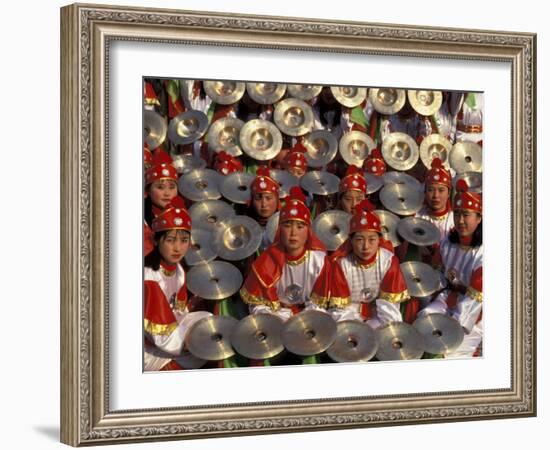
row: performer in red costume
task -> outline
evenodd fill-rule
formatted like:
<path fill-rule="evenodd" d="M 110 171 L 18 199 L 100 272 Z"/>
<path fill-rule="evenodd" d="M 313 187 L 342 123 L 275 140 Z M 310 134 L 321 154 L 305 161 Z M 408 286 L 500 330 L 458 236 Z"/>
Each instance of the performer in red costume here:
<path fill-rule="evenodd" d="M 364 177 L 362 170 L 358 168 L 354 165 L 350 165 L 347 170 L 345 176 L 340 180 L 339 189 L 339 205 L 341 209 L 350 214 L 352 214 L 356 206 L 360 204 L 366 197 L 367 183 Z"/>

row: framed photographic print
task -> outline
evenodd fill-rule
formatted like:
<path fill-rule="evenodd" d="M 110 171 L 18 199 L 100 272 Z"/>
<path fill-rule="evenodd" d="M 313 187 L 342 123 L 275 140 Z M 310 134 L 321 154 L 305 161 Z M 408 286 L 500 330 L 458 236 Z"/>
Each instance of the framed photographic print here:
<path fill-rule="evenodd" d="M 62 8 L 62 442 L 74 445 L 207 437 L 526 416 L 536 415 L 535 282 L 535 96 L 536 38 L 533 34 L 451 29 L 102 6 L 73 5 Z"/>

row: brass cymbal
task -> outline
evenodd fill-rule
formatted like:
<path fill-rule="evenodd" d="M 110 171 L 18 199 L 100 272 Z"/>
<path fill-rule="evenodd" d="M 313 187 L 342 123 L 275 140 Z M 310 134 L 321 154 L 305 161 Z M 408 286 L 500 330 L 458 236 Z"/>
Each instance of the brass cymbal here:
<path fill-rule="evenodd" d="M 380 190 L 379 195 L 380 200 L 386 209 L 398 215 L 405 216 L 414 214 L 422 208 L 424 196 L 422 191 L 412 188 L 406 185 L 392 184 L 387 184 Z"/>
<path fill-rule="evenodd" d="M 335 340 L 337 328 L 336 323 L 329 314 L 316 310 L 305 310 L 289 318 L 284 325 L 282 333 L 282 341 L 286 349 L 295 354 L 305 356 L 309 356 L 318 354 L 326 350 Z"/>
<path fill-rule="evenodd" d="M 200 201 L 214 199 L 218 199 L 222 196 L 219 190 L 220 175 L 215 171 L 211 169 L 195 169 L 182 176 L 178 180 L 178 189 L 181 195 L 186 198 L 193 201 Z"/>
<path fill-rule="evenodd" d="M 189 208 L 189 213 L 191 217 L 193 230 L 200 228 L 212 232 L 216 229 L 222 221 L 235 215 L 235 211 L 231 205 L 221 200 L 207 200 L 195 203 Z"/>
<path fill-rule="evenodd" d="M 167 126 L 165 118 L 155 111 L 145 110 L 143 112 L 143 141 L 148 145 L 149 149 L 153 150 L 160 146 L 165 141 L 167 132 Z"/>
<path fill-rule="evenodd" d="M 343 160 L 350 165 L 355 165 L 362 169 L 364 161 L 368 156 L 370 152 L 376 145 L 370 136 L 365 133 L 358 131 L 351 131 L 344 134 L 340 139 L 339 146 L 339 150 Z"/>
<path fill-rule="evenodd" d="M 404 89 L 388 88 L 371 88 L 369 91 L 369 98 L 375 110 L 380 113 L 386 115 L 391 115 L 400 111 L 404 105 L 406 100 L 406 94 Z"/>
<path fill-rule="evenodd" d="M 259 119 L 254 119 L 245 123 L 240 132 L 239 138 L 242 150 L 254 159 L 262 161 L 273 159 L 280 151 L 282 147 L 282 136 L 278 128 L 271 122 Z"/>
<path fill-rule="evenodd" d="M 331 86 L 330 88 L 333 95 L 336 100 L 341 104 L 349 108 L 352 108 L 361 104 L 365 99 L 367 95 L 367 88 L 362 87 L 344 86 Z"/>
<path fill-rule="evenodd" d="M 286 198 L 288 195 L 291 187 L 300 185 L 300 179 L 286 170 L 270 169 L 270 177 L 280 185 L 279 194 L 279 198 Z"/>
<path fill-rule="evenodd" d="M 442 105 L 442 91 L 424 90 L 408 90 L 407 94 L 410 104 L 415 111 L 424 116 L 430 116 L 436 113 Z"/>
<path fill-rule="evenodd" d="M 453 180 L 453 187 L 456 188 L 456 184 L 460 179 L 464 179 L 468 186 L 468 191 L 476 193 L 482 193 L 483 181 L 483 176 L 482 172 L 464 172 L 457 175 Z"/>
<path fill-rule="evenodd" d="M 458 173 L 471 172 L 478 172 L 482 171 L 482 148 L 477 144 L 472 142 L 468 142 L 456 142 L 450 153 L 450 157 L 449 158 L 451 167 Z"/>
<path fill-rule="evenodd" d="M 313 222 L 313 230 L 319 239 L 324 243 L 328 250 L 333 251 L 337 249 L 347 238 L 349 234 L 349 225 L 351 217 L 351 214 L 340 210 L 328 210 L 317 216 Z"/>
<path fill-rule="evenodd" d="M 168 129 L 168 136 L 170 141 L 175 144 L 182 145 L 191 143 L 201 138 L 206 133 L 208 126 L 208 117 L 202 111 L 194 110 L 188 110 L 179 114 L 170 121 Z"/>
<path fill-rule="evenodd" d="M 419 191 L 423 191 L 423 187 L 421 183 L 415 178 L 403 172 L 395 171 L 386 172 L 383 176 L 384 185 L 390 185 L 395 184 L 400 185 L 403 187 L 408 187 Z"/>
<path fill-rule="evenodd" d="M 191 233 L 191 240 L 189 248 L 184 258 L 187 265 L 192 266 L 213 261 L 217 256 L 216 252 L 213 249 L 211 244 L 212 240 L 212 232 L 209 230 L 193 227 Z"/>
<path fill-rule="evenodd" d="M 319 195 L 329 195 L 338 192 L 340 179 L 334 174 L 324 171 L 313 170 L 308 172 L 300 178 L 300 186 L 308 192 Z"/>
<path fill-rule="evenodd" d="M 179 153 L 171 152 L 171 156 L 173 161 L 172 164 L 176 169 L 179 174 L 187 174 L 192 171 L 196 169 L 204 169 L 207 164 L 205 160 L 192 154 L 184 153 Z"/>
<path fill-rule="evenodd" d="M 314 123 L 313 112 L 311 106 L 303 101 L 295 98 L 288 98 L 281 101 L 276 105 L 273 118 L 275 123 L 280 130 L 284 133 L 291 136 L 301 136 L 311 131 Z"/>
<path fill-rule="evenodd" d="M 399 132 L 393 132 L 386 136 L 383 141 L 382 148 L 382 154 L 384 159 L 388 165 L 397 170 L 404 171 L 411 169 L 417 162 L 419 158 L 419 148 L 415 141 L 408 134 Z"/>
<path fill-rule="evenodd" d="M 286 84 L 276 83 L 246 83 L 246 88 L 249 96 L 257 103 L 266 105 L 269 104 L 273 104 L 280 100 L 284 95 L 286 91 Z"/>
<path fill-rule="evenodd" d="M 429 169 L 431 168 L 431 163 L 434 158 L 439 158 L 446 169 L 450 169 L 449 159 L 449 155 L 453 146 L 447 138 L 439 134 L 432 134 L 423 139 L 420 148 L 420 157 L 424 165 Z"/>
<path fill-rule="evenodd" d="M 303 144 L 307 151 L 305 155 L 309 167 L 318 168 L 325 166 L 333 160 L 338 150 L 338 142 L 334 135 L 329 130 L 314 130 L 306 136 Z"/>
<path fill-rule="evenodd" d="M 310 100 L 314 98 L 319 95 L 323 87 L 319 85 L 295 84 L 291 84 L 287 86 L 287 90 L 290 96 L 297 98 L 304 101 Z"/>
<path fill-rule="evenodd" d="M 199 358 L 210 361 L 216 361 L 225 359 L 235 354 L 231 344 L 231 337 L 238 323 L 237 319 L 229 316 L 210 316 L 199 320 L 191 326 L 185 341 L 187 347 L 192 354 Z"/>
<path fill-rule="evenodd" d="M 392 322 L 376 330 L 376 335 L 378 342 L 378 349 L 376 355 L 378 359 L 382 361 L 387 360 L 400 360 L 417 359 L 421 358 L 424 352 L 423 338 L 413 326 L 403 322 Z"/>
<path fill-rule="evenodd" d="M 413 325 L 423 338 L 424 344 L 424 351 L 433 354 L 447 354 L 457 349 L 464 339 L 464 330 L 458 321 L 445 314 L 435 313 L 426 315 L 416 319 Z"/>
<path fill-rule="evenodd" d="M 212 123 L 208 131 L 208 141 L 209 147 L 217 153 L 224 151 L 231 155 L 236 157 L 242 154 L 239 137 L 241 129 L 244 125 L 243 121 L 236 118 L 228 117 L 223 117 Z"/>
<path fill-rule="evenodd" d="M 397 226 L 400 220 L 400 218 L 394 214 L 388 211 L 384 210 L 374 210 L 375 214 L 379 217 L 381 223 L 381 227 L 383 238 L 391 242 L 394 247 L 396 247 L 402 243 L 397 233 Z"/>
<path fill-rule="evenodd" d="M 264 359 L 274 357 L 284 350 L 281 337 L 281 333 L 284 323 L 282 319 L 275 315 L 271 314 L 257 314 L 255 315 L 249 315 L 240 320 L 232 334 L 231 341 L 233 348 L 240 354 L 251 359 Z"/>
<path fill-rule="evenodd" d="M 204 366 L 208 362 L 205 360 L 197 357 L 187 350 L 184 350 L 180 355 L 174 358 L 179 365 L 184 369 L 199 369 Z"/>
<path fill-rule="evenodd" d="M 279 217 L 279 211 L 276 211 L 268 220 L 266 226 L 267 237 L 270 243 L 273 243 L 275 239 L 276 233 L 278 227 Z"/>
<path fill-rule="evenodd" d="M 440 233 L 438 227 L 431 222 L 425 219 L 414 217 L 407 217 L 402 219 L 401 219 L 397 226 L 397 231 L 403 239 L 412 244 L 419 246 L 429 246 L 438 243 L 440 240 Z"/>
<path fill-rule="evenodd" d="M 220 185 L 220 190 L 223 196 L 234 203 L 245 204 L 250 200 L 251 196 L 250 187 L 255 178 L 255 176 L 249 173 L 241 172 L 234 172 L 225 176 Z"/>
<path fill-rule="evenodd" d="M 376 192 L 382 188 L 384 184 L 384 180 L 383 176 L 378 176 L 371 173 L 367 171 L 365 171 L 364 176 L 367 182 L 367 194 L 370 194 Z"/>
<path fill-rule="evenodd" d="M 246 87 L 245 82 L 225 81 L 204 81 L 203 84 L 206 94 L 216 103 L 224 105 L 234 104 L 240 100 L 244 94 Z"/>
<path fill-rule="evenodd" d="M 262 238 L 262 230 L 259 224 L 255 220 L 250 217 L 242 215 L 235 215 L 223 221 L 214 231 L 212 245 L 217 254 L 224 260 L 236 261 L 244 259 L 253 254 L 259 248 Z"/>
<path fill-rule="evenodd" d="M 429 265 L 425 263 L 417 261 L 409 261 L 400 264 L 401 271 L 406 281 L 409 294 L 413 297 L 426 297 L 434 293 L 439 288 L 440 282 L 438 272 Z"/>
<path fill-rule="evenodd" d="M 222 300 L 236 293 L 241 287 L 243 280 L 241 273 L 233 264 L 223 261 L 214 261 L 207 263 L 193 266 L 189 271 L 186 278 L 189 291 L 201 298 L 211 300 Z"/>
<path fill-rule="evenodd" d="M 370 326 L 363 322 L 351 320 L 346 320 L 337 323 L 337 333 L 336 338 L 332 345 L 327 349 L 327 353 L 332 360 L 340 362 L 368 361 L 375 355 L 378 348 L 378 344 L 375 332 Z"/>

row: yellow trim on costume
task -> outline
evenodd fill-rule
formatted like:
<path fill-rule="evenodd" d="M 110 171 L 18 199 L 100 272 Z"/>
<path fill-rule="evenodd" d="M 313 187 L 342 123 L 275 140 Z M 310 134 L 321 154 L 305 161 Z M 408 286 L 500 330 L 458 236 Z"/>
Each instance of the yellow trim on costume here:
<path fill-rule="evenodd" d="M 144 103 L 147 105 L 156 105 L 160 106 L 160 102 L 158 99 L 154 98 L 147 98 L 147 96 L 144 100 Z"/>
<path fill-rule="evenodd" d="M 175 310 L 179 312 L 187 312 L 187 301 L 185 300 L 176 300 L 174 307 Z"/>
<path fill-rule="evenodd" d="M 370 263 L 366 264 L 361 263 L 357 255 L 353 254 L 355 266 L 360 268 L 363 269 L 368 269 L 374 266 L 376 263 L 378 259 L 380 253 L 380 249 L 378 249 L 376 255 L 375 259 Z M 376 231 L 374 230 L 368 230 L 371 231 Z"/>
<path fill-rule="evenodd" d="M 410 299 L 410 296 L 407 289 L 403 291 L 398 293 L 391 293 L 380 291 L 380 293 L 379 298 L 394 304 L 403 302 Z"/>
<path fill-rule="evenodd" d="M 306 250 L 303 256 L 296 260 L 288 260 L 287 258 L 286 262 L 288 265 L 295 266 L 302 264 L 309 256 L 309 250 Z"/>
<path fill-rule="evenodd" d="M 175 275 L 177 269 L 169 270 L 165 268 L 161 265 L 159 269 L 160 269 L 161 273 L 167 277 L 171 277 L 171 276 Z"/>
<path fill-rule="evenodd" d="M 329 304 L 331 308 L 344 308 L 350 305 L 351 303 L 351 297 L 330 297 L 330 299 Z"/>
<path fill-rule="evenodd" d="M 470 286 L 470 287 L 467 288 L 466 295 L 467 295 L 473 299 L 480 303 L 482 303 L 483 299 L 483 293 L 475 289 Z"/>
<path fill-rule="evenodd" d="M 437 216 L 433 215 L 430 214 L 430 218 L 437 221 L 442 221 L 448 218 L 449 214 L 449 212 L 447 212 L 447 213 L 441 216 Z"/>
<path fill-rule="evenodd" d="M 270 307 L 273 311 L 277 311 L 281 308 L 279 301 L 271 301 L 261 297 L 250 294 L 243 286 L 239 292 L 242 299 L 244 303 L 255 306 L 260 305 L 266 306 Z"/>
<path fill-rule="evenodd" d="M 328 307 L 330 298 L 321 296 L 313 292 L 312 292 L 309 297 L 310 301 L 317 305 L 318 306 L 325 309 Z"/>
<path fill-rule="evenodd" d="M 157 335 L 169 336 L 178 326 L 177 322 L 173 322 L 169 324 L 159 324 L 151 322 L 144 318 L 144 331 L 154 336 Z"/>
<path fill-rule="evenodd" d="M 272 284 L 269 285 L 265 284 L 263 280 L 257 271 L 254 264 L 252 264 L 252 270 L 256 276 L 256 277 L 260 283 L 264 288 L 268 289 L 272 287 L 276 284 L 280 277 L 274 280 Z"/>

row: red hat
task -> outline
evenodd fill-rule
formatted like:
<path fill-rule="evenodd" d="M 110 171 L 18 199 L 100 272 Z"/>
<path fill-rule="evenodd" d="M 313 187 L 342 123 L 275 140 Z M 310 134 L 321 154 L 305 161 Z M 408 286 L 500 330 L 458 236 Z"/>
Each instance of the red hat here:
<path fill-rule="evenodd" d="M 214 169 L 221 173 L 223 175 L 228 175 L 234 172 L 243 172 L 243 166 L 240 160 L 237 158 L 224 151 L 220 151 L 216 156 L 215 164 L 214 165 Z"/>
<path fill-rule="evenodd" d="M 152 229 L 155 233 L 167 230 L 177 229 L 178 230 L 183 230 L 191 232 L 191 218 L 185 207 L 184 201 L 181 197 L 176 196 L 165 209 L 158 216 L 153 219 L 152 225 Z"/>
<path fill-rule="evenodd" d="M 153 163 L 153 157 L 152 152 L 151 152 L 147 143 L 144 143 L 144 165 L 145 169 L 146 169 L 150 168 Z"/>
<path fill-rule="evenodd" d="M 354 165 L 350 165 L 347 170 L 345 176 L 340 180 L 339 189 L 340 193 L 348 191 L 357 191 L 366 194 L 367 188 L 367 183 L 360 169 Z"/>
<path fill-rule="evenodd" d="M 160 103 L 151 83 L 149 82 L 145 82 L 144 91 L 144 103 L 147 105 L 160 105 Z"/>
<path fill-rule="evenodd" d="M 147 186 L 157 180 L 168 179 L 177 181 L 178 175 L 176 168 L 172 164 L 172 159 L 168 153 L 163 150 L 157 149 L 153 157 L 152 162 L 153 165 L 146 171 L 145 182 Z"/>
<path fill-rule="evenodd" d="M 374 175 L 381 176 L 386 172 L 386 164 L 382 156 L 380 149 L 374 148 L 365 160 L 363 167 L 370 173 Z"/>
<path fill-rule="evenodd" d="M 268 193 L 273 193 L 279 196 L 279 184 L 274 180 L 270 176 L 269 170 L 266 166 L 262 166 L 257 169 L 256 176 L 254 180 L 251 185 L 251 194 L 254 195 L 254 194 L 267 192 Z"/>
<path fill-rule="evenodd" d="M 456 187 L 456 192 L 453 205 L 453 210 L 468 210 L 476 212 L 482 215 L 482 196 L 476 193 L 468 191 L 468 186 L 465 180 L 462 179 L 457 182 Z"/>
<path fill-rule="evenodd" d="M 440 184 L 447 187 L 451 190 L 451 176 L 449 172 L 444 168 L 442 161 L 438 158 L 434 158 L 431 163 L 431 167 L 426 176 L 425 181 L 425 185 L 432 184 Z"/>
<path fill-rule="evenodd" d="M 305 156 L 307 149 L 301 143 L 297 143 L 290 151 L 286 157 L 283 164 L 286 170 L 292 169 L 296 169 L 300 170 L 304 172 L 307 170 L 307 160 Z"/>
<path fill-rule="evenodd" d="M 372 231 L 382 234 L 380 218 L 373 212 L 375 208 L 373 204 L 367 199 L 365 199 L 355 208 L 354 213 L 350 221 L 350 227 L 349 234 L 361 231 Z"/>
<path fill-rule="evenodd" d="M 289 191 L 289 195 L 283 208 L 281 209 L 279 217 L 279 223 L 292 220 L 300 221 L 310 225 L 311 221 L 310 210 L 305 204 L 306 198 L 301 188 L 297 186 L 293 186 Z"/>

